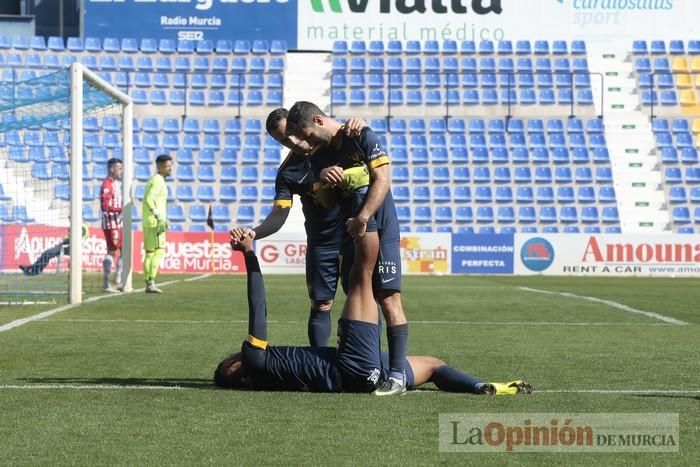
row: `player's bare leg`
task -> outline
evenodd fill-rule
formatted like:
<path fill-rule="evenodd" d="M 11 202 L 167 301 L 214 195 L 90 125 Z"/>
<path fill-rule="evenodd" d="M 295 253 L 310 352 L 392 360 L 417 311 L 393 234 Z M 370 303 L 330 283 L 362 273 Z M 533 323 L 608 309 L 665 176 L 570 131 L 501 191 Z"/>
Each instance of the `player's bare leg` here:
<path fill-rule="evenodd" d="M 372 278 L 378 255 L 379 245 L 379 239 L 376 232 L 367 233 L 355 243 L 355 256 L 352 268 L 350 272 L 350 283 L 346 301 L 342 313 L 342 317 L 351 320 L 372 323 L 378 323 L 377 306 L 373 293 Z"/>

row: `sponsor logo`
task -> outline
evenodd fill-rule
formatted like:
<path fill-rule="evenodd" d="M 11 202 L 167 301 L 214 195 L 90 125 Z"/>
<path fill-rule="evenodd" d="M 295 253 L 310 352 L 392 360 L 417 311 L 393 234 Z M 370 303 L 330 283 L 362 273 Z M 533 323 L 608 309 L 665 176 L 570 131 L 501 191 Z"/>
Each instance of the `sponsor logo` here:
<path fill-rule="evenodd" d="M 303 266 L 306 261 L 307 246 L 304 242 L 297 243 L 293 242 L 287 243 L 278 243 L 266 244 L 260 249 L 260 257 L 264 263 L 271 264 L 278 266 Z"/>
<path fill-rule="evenodd" d="M 301 184 L 302 183 L 303 183 L 305 179 L 309 176 L 310 172 L 311 171 L 307 171 L 301 179 L 297 180 L 297 183 Z"/>
<path fill-rule="evenodd" d="M 134 0 L 134 3 L 150 3 L 171 4 L 175 2 L 180 3 L 194 3 L 197 10 L 208 10 L 212 8 L 216 2 L 224 5 L 231 4 L 245 4 L 243 5 L 252 4 L 268 4 L 277 3 L 284 4 L 289 2 L 289 0 Z M 89 0 L 90 3 L 125 3 L 125 0 Z"/>
<path fill-rule="evenodd" d="M 537 237 L 529 240 L 522 246 L 520 254 L 523 264 L 530 270 L 538 272 L 545 270 L 553 263 L 555 254 L 553 246 L 547 240 Z"/>
<path fill-rule="evenodd" d="M 700 263 L 700 244 L 687 242 L 642 242 L 638 243 L 626 242 L 613 242 L 601 244 L 596 237 L 590 236 L 586 245 L 581 262 L 633 263 Z"/>
<path fill-rule="evenodd" d="M 368 381 L 375 385 L 378 383 L 381 372 L 379 369 L 376 368 L 372 370 L 370 374 L 367 378 Z"/>
<path fill-rule="evenodd" d="M 568 2 L 574 9 L 581 10 L 668 10 L 673 9 L 674 4 L 674 0 L 555 0 L 564 6 Z"/>
<path fill-rule="evenodd" d="M 679 452 L 679 413 L 592 413 L 578 414 L 546 413 L 455 413 L 449 414 L 441 413 L 439 417 L 439 444 L 441 452 L 507 452 L 511 453 L 542 452 Z"/>
<path fill-rule="evenodd" d="M 422 14 L 429 12 L 440 14 L 452 13 L 457 14 L 466 14 L 471 11 L 476 14 L 483 15 L 494 13 L 498 14 L 502 12 L 501 0 L 422 0 L 375 0 L 371 2 L 367 0 L 310 0 L 313 11 L 317 13 L 324 13 L 328 11 L 334 13 L 360 13 L 405 14 L 418 13 Z M 368 12 L 370 4 L 373 8 Z"/>

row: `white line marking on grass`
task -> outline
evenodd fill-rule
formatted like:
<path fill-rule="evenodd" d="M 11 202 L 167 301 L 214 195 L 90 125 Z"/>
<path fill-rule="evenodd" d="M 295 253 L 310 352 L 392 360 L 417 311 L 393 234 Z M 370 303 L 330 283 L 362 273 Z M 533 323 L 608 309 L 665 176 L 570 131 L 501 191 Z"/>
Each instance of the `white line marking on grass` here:
<path fill-rule="evenodd" d="M 561 389 L 539 390 L 533 389 L 533 393 L 577 393 L 600 394 L 700 394 L 700 389 L 696 390 L 682 390 L 662 389 L 636 390 L 632 389 L 626 390 L 591 389 Z"/>
<path fill-rule="evenodd" d="M 191 282 L 207 278 L 213 275 L 210 273 L 206 273 L 208 274 L 205 274 L 189 278 L 185 279 L 184 278 L 184 282 Z"/>
<path fill-rule="evenodd" d="M 125 389 L 138 390 L 189 390 L 193 388 L 179 386 L 155 385 L 119 385 L 109 384 L 111 385 L 87 384 L 83 385 L 79 384 L 30 384 L 28 385 L 0 385 L 0 390 L 14 390 L 37 389 L 44 390 L 48 389 L 52 390 L 59 389 L 96 390 L 121 390 Z"/>
<path fill-rule="evenodd" d="M 599 303 L 624 311 L 632 313 L 639 314 L 652 318 L 660 320 L 670 324 L 679 325 L 688 325 L 689 323 L 673 318 L 653 312 L 649 312 L 633 308 L 623 304 L 614 301 L 601 299 L 596 297 L 579 295 L 567 292 L 557 292 L 526 287 L 518 287 L 519 290 L 542 294 L 563 296 L 569 298 L 574 298 Z"/>
<path fill-rule="evenodd" d="M 487 321 L 411 321 L 412 324 L 429 325 L 498 325 L 521 326 L 640 326 L 644 327 L 651 326 L 670 326 L 670 324 L 664 323 L 625 323 L 603 322 L 509 322 Z M 159 320 L 137 319 L 68 319 L 59 318 L 45 321 L 45 323 L 63 322 L 104 323 L 130 323 L 153 324 L 247 324 L 248 320 Z M 306 323 L 301 321 L 267 320 L 271 324 L 290 324 L 294 325 Z"/>
<path fill-rule="evenodd" d="M 75 308 L 85 303 L 92 303 L 102 300 L 106 298 L 122 296 L 122 294 L 109 294 L 98 295 L 84 300 L 79 304 L 69 304 L 30 316 L 26 318 L 19 319 L 0 326 L 0 332 L 4 332 L 21 326 L 30 322 L 38 321 L 64 311 Z M 177 280 L 169 281 L 157 284 L 162 287 L 181 282 L 183 281 L 179 279 Z M 136 289 L 132 292 L 144 292 L 145 288 Z"/>

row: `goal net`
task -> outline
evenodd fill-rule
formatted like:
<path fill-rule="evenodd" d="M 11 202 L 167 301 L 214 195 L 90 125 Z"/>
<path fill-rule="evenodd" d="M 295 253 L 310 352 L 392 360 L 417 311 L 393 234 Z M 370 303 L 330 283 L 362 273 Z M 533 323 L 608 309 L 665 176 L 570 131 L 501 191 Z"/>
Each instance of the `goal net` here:
<path fill-rule="evenodd" d="M 100 291 L 100 276 L 106 245 L 101 228 L 100 187 L 107 174 L 108 159 L 122 159 L 124 169 L 122 188 L 124 226 L 122 258 L 124 263 L 122 282 L 128 291 L 131 287 L 131 244 L 132 114 L 132 104 L 128 97 L 83 66 L 77 63 L 64 70 L 39 76 L 29 75 L 14 70 L 9 81 L 6 73 L 0 85 L 0 214 L 0 304 L 81 302 L 83 295 Z"/>

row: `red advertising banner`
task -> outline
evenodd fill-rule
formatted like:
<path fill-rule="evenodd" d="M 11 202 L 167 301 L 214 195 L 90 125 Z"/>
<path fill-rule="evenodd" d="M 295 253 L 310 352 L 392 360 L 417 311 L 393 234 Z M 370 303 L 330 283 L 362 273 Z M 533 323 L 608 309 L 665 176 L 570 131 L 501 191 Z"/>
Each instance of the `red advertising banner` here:
<path fill-rule="evenodd" d="M 161 263 L 160 273 L 187 273 L 192 274 L 215 273 L 233 273 L 246 272 L 243 256 L 238 252 L 232 251 L 228 243 L 229 235 L 225 232 L 167 232 L 166 253 Z M 43 252 L 60 244 L 68 234 L 68 228 L 38 225 L 21 225 L 7 224 L 0 227 L 0 271 L 17 272 L 20 265 L 30 265 L 40 257 Z M 89 228 L 88 236 L 83 242 L 83 269 L 87 271 L 101 271 L 103 259 L 106 253 L 106 245 L 102 230 L 98 228 Z M 133 270 L 140 273 L 143 269 L 143 236 L 141 231 L 133 231 Z M 69 256 L 62 254 L 49 262 L 44 271 L 56 271 L 59 258 L 61 271 L 69 268 Z"/>
<path fill-rule="evenodd" d="M 193 274 L 216 273 L 236 273 L 245 272 L 245 262 L 241 253 L 233 251 L 229 244 L 229 234 L 225 232 L 168 232 L 166 236 L 166 252 L 159 269 L 159 273 L 184 273 Z M 133 236 L 133 271 L 142 273 L 144 256 L 143 245 L 143 235 L 141 231 L 134 231 Z"/>
<path fill-rule="evenodd" d="M 0 270 L 13 272 L 18 271 L 19 265 L 29 265 L 36 261 L 44 251 L 54 248 L 62 243 L 69 233 L 68 227 L 58 227 L 42 225 L 27 225 L 7 224 L 2 227 L 0 250 Z M 102 230 L 95 228 L 89 228 L 88 236 L 83 242 L 83 269 L 89 271 L 100 271 L 102 267 L 102 261 L 106 252 L 106 246 Z M 60 256 L 53 258 L 47 265 L 44 271 L 48 272 L 57 270 L 59 259 L 61 270 L 67 270 L 69 266 L 69 256 L 61 252 Z"/>

